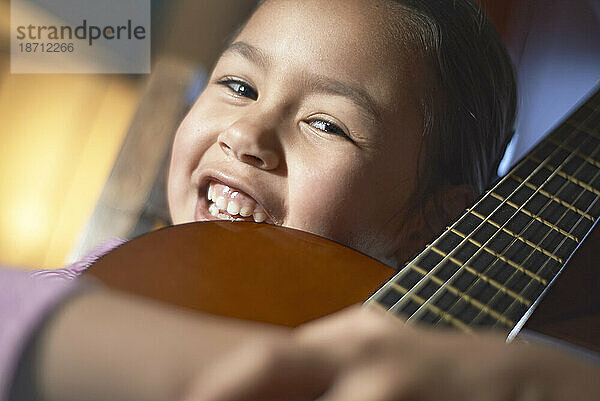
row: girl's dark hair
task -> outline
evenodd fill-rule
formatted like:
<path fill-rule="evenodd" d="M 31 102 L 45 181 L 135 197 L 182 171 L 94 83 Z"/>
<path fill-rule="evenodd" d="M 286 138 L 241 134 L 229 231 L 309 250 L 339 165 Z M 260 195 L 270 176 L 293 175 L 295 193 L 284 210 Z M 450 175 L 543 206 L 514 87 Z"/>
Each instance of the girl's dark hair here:
<path fill-rule="evenodd" d="M 484 13 L 469 0 L 387 0 L 399 11 L 404 38 L 399 39 L 413 43 L 430 69 L 432 77 L 422 101 L 424 124 L 423 140 L 425 168 L 420 168 L 422 176 L 416 200 L 419 205 L 442 185 L 469 185 L 473 190 L 474 196 L 478 196 L 495 177 L 498 166 L 507 145 L 513 135 L 517 101 L 517 92 L 514 71 L 511 60 L 498 33 Z"/>

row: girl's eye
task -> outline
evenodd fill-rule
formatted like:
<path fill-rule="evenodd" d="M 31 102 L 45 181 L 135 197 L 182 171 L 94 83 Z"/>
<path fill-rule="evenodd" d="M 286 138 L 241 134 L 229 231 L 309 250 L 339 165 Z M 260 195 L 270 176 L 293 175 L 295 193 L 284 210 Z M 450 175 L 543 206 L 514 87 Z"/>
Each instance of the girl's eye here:
<path fill-rule="evenodd" d="M 323 120 L 316 119 L 318 120 L 313 120 L 307 123 L 317 129 L 336 135 L 344 137 L 348 137 L 348 136 L 343 129 L 333 123 Z"/>
<path fill-rule="evenodd" d="M 237 94 L 244 97 L 248 98 L 252 100 L 257 100 L 258 94 L 256 90 L 252 86 L 245 82 L 237 79 L 228 78 L 218 82 L 220 85 L 224 85 Z"/>

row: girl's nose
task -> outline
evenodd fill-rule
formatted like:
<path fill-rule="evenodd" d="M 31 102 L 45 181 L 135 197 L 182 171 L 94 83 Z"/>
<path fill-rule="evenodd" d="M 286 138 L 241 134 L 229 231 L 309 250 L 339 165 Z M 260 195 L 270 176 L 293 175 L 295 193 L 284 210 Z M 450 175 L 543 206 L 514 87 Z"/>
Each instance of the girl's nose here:
<path fill-rule="evenodd" d="M 273 129 L 269 128 L 258 122 L 253 122 L 246 119 L 242 119 L 237 121 L 219 135 L 218 140 L 219 145 L 225 154 L 242 162 L 264 170 L 273 170 L 279 165 L 280 159 L 277 136 Z"/>

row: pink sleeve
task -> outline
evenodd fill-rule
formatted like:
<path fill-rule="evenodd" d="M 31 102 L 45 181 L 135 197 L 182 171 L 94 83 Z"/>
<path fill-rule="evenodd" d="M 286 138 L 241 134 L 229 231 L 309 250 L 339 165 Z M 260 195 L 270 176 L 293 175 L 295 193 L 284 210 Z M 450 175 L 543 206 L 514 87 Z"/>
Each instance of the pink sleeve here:
<path fill-rule="evenodd" d="M 81 282 L 72 280 L 78 276 L 97 259 L 104 254 L 126 241 L 116 238 L 108 241 L 80 261 L 62 269 L 31 271 L 15 270 L 0 268 L 0 400 L 8 400 L 8 395 L 14 372 L 26 345 L 46 316 L 68 295 L 87 286 Z"/>

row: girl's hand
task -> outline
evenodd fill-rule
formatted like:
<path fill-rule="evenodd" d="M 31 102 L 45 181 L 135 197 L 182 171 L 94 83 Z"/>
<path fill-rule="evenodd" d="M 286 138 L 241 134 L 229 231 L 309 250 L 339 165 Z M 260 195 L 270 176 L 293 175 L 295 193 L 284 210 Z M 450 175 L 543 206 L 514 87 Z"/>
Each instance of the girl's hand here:
<path fill-rule="evenodd" d="M 354 307 L 340 313 L 303 326 L 288 334 L 248 343 L 237 349 L 214 365 L 209 366 L 198 375 L 186 400 L 221 401 L 261 400 L 380 401 L 395 400 L 444 401 L 507 401 L 594 400 L 600 393 L 600 369 L 550 349 L 521 344 L 507 345 L 501 335 L 489 333 L 474 335 L 406 326 L 397 319 L 376 311 Z"/>

